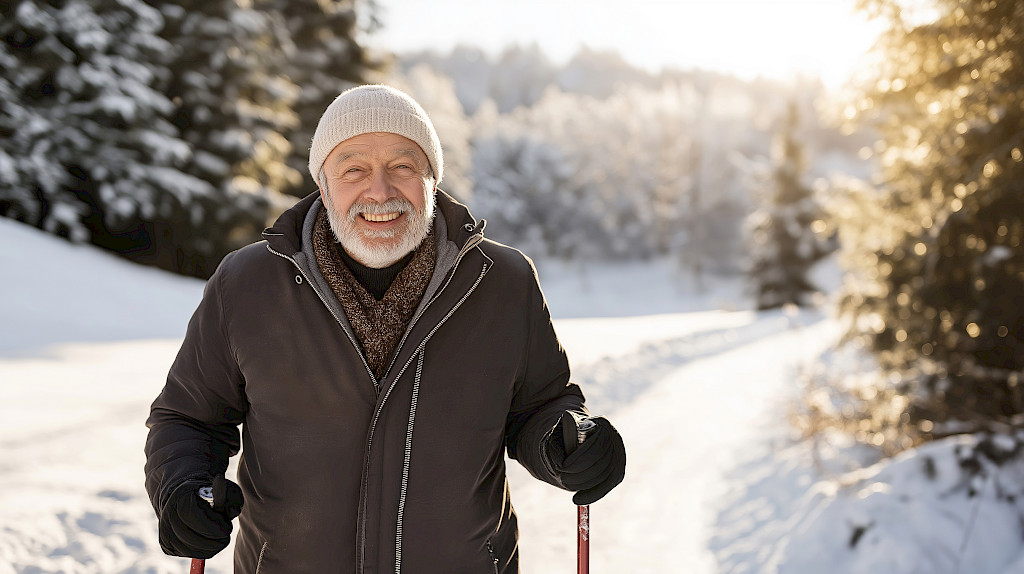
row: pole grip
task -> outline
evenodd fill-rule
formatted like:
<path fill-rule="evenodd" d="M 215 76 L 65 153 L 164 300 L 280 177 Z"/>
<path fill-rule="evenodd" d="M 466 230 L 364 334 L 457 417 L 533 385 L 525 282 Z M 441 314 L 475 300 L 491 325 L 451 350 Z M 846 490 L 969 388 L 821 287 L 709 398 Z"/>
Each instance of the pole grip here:
<path fill-rule="evenodd" d="M 196 495 L 212 506 L 214 505 L 214 499 L 212 486 L 203 486 L 197 490 Z M 205 574 L 205 559 L 192 558 L 191 561 L 189 574 Z"/>
<path fill-rule="evenodd" d="M 577 422 L 576 418 L 568 411 L 564 411 L 561 417 L 560 423 L 566 455 L 570 455 L 576 450 L 579 445 L 583 443 L 586 437 L 597 425 L 592 421 L 587 419 Z"/>

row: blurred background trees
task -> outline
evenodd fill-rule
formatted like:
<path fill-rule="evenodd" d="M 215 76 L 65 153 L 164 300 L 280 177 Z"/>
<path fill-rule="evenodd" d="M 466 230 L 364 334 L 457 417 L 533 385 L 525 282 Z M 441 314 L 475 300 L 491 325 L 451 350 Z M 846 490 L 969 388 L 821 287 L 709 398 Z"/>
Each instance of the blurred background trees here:
<path fill-rule="evenodd" d="M 375 3 L 355 0 L 256 0 L 254 7 L 283 27 L 280 33 L 283 67 L 294 95 L 288 103 L 293 117 L 280 131 L 282 142 L 278 147 L 287 148 L 285 165 L 276 190 L 300 198 L 315 190 L 315 184 L 307 177 L 309 144 L 321 114 L 344 89 L 367 80 L 386 63 L 382 56 L 374 56 L 358 42 L 360 34 L 370 32 L 378 26 Z"/>
<path fill-rule="evenodd" d="M 810 302 L 808 297 L 820 289 L 810 281 L 809 274 L 813 266 L 831 250 L 824 233 L 829 226 L 825 222 L 825 214 L 806 179 L 807 161 L 804 146 L 797 140 L 796 131 L 799 124 L 799 112 L 797 106 L 791 103 L 772 151 L 772 163 L 770 171 L 764 178 L 764 185 L 760 192 L 759 206 L 749 218 L 751 262 L 748 271 L 753 289 L 757 309 L 778 308 L 788 304 L 801 306 Z"/>
<path fill-rule="evenodd" d="M 296 123 L 292 107 L 297 89 L 285 74 L 282 46 L 288 40 L 272 16 L 231 0 L 172 0 L 159 3 L 163 24 L 161 35 L 171 46 L 166 94 L 174 106 L 172 121 L 188 144 L 190 152 L 179 167 L 203 184 L 183 195 L 170 211 L 153 222 L 144 262 L 155 256 L 156 263 L 167 268 L 171 262 L 160 259 L 175 252 L 174 266 L 184 273 L 206 276 L 214 270 L 206 261 L 246 243 L 263 228 L 270 194 L 300 179 L 300 175 L 285 164 L 291 145 L 281 134 Z"/>
<path fill-rule="evenodd" d="M 887 422 L 866 408 L 860 415 L 873 420 L 866 429 L 881 436 L 872 442 L 901 448 L 948 433 L 1018 427 L 1024 420 L 1024 399 L 1021 387 L 1024 370 L 1024 155 L 1024 3 L 983 0 L 938 0 L 926 14 L 911 11 L 893 0 L 871 0 L 863 6 L 892 24 L 879 43 L 875 71 L 858 101 L 849 108 L 846 117 L 877 130 L 881 137 L 874 149 L 881 173 L 874 182 L 851 186 L 839 213 L 839 232 L 849 273 L 840 306 L 849 321 L 848 339 L 870 350 L 888 375 L 867 395 L 895 405 Z"/>
<path fill-rule="evenodd" d="M 353 0 L 237 0 L 144 2 L 140 0 L 22 0 L 1 4 L 0 92 L 0 213 L 77 241 L 88 241 L 145 263 L 196 276 L 208 277 L 224 254 L 258 238 L 266 223 L 316 186 L 306 173 L 308 143 L 320 114 L 340 91 L 357 82 L 386 81 L 413 94 L 433 118 L 445 148 L 446 176 L 441 186 L 489 221 L 491 237 L 520 246 L 536 257 L 580 261 L 665 257 L 699 280 L 705 274 L 737 274 L 748 265 L 742 222 L 763 201 L 750 190 L 746 164 L 767 162 L 788 102 L 794 99 L 806 119 L 800 132 L 817 157 L 807 162 L 807 178 L 824 177 L 827 169 L 858 164 L 855 145 L 835 127 L 818 123 L 813 103 L 824 91 L 813 79 L 793 82 L 746 81 L 718 72 L 669 70 L 655 75 L 630 65 L 615 53 L 583 50 L 563 64 L 555 64 L 536 46 L 513 46 L 494 56 L 464 45 L 448 53 L 409 53 L 398 59 L 372 52 L 361 43 L 378 25 L 376 3 Z"/>

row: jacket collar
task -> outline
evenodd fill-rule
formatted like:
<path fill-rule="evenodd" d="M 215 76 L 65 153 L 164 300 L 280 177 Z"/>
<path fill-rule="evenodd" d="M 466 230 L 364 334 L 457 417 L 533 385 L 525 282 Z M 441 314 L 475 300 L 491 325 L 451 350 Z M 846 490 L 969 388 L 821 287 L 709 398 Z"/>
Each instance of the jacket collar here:
<path fill-rule="evenodd" d="M 301 250 L 301 244 L 302 230 L 306 215 L 320 196 L 318 192 L 314 192 L 299 200 L 296 204 L 279 216 L 273 225 L 262 232 L 262 236 L 273 250 L 286 255 L 293 255 Z"/>

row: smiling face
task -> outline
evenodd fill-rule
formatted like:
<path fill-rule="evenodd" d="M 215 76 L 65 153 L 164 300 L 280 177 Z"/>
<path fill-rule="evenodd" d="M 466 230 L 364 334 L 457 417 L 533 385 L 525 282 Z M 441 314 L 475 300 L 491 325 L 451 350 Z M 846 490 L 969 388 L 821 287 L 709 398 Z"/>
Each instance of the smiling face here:
<path fill-rule="evenodd" d="M 418 246 L 429 232 L 434 212 L 434 182 L 427 157 L 417 144 L 405 137 L 390 133 L 366 133 L 345 140 L 334 148 L 325 160 L 319 185 L 332 229 L 347 253 L 363 265 L 374 268 L 383 268 L 395 263 Z"/>

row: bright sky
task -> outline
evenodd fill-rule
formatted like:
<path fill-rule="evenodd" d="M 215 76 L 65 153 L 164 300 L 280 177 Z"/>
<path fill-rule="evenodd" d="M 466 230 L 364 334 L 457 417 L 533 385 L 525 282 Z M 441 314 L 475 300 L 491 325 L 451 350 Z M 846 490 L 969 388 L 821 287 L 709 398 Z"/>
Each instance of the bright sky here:
<path fill-rule="evenodd" d="M 392 0 L 377 0 L 384 26 L 372 43 L 397 52 L 430 47 L 446 52 L 459 43 L 476 45 L 491 53 L 499 53 L 506 45 L 536 43 L 557 62 L 565 62 L 582 44 L 596 49 L 616 49 L 628 62 L 655 71 L 663 67 L 716 69 L 750 79 L 759 75 L 783 79 L 799 72 L 820 75 L 829 86 L 839 86 L 877 34 L 878 27 L 853 10 L 851 0 Z"/>

